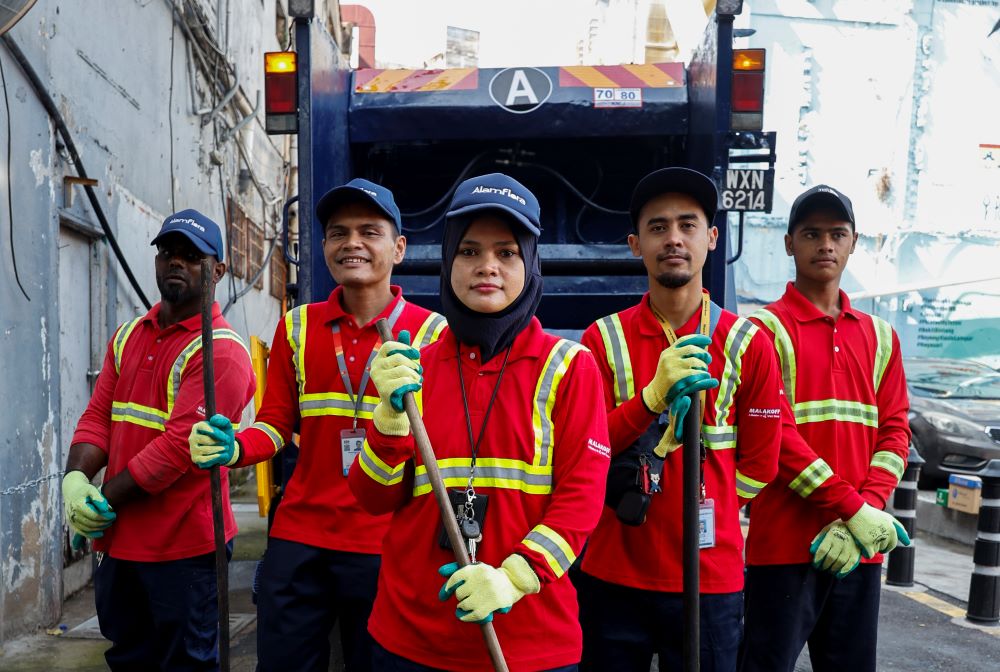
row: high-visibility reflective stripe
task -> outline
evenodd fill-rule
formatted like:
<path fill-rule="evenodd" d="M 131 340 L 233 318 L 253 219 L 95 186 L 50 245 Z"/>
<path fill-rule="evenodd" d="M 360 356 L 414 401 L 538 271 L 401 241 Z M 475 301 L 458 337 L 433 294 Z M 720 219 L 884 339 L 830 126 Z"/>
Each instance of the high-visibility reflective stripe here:
<path fill-rule="evenodd" d="M 735 393 L 741 382 L 742 364 L 742 357 L 758 329 L 755 325 L 748 320 L 739 317 L 728 333 L 724 347 L 725 361 L 718 394 L 716 398 L 715 427 L 727 427 L 730 412 L 734 402 Z"/>
<path fill-rule="evenodd" d="M 543 556 L 557 578 L 561 577 L 570 567 L 576 559 L 576 554 L 562 536 L 547 526 L 539 524 L 531 530 L 522 542 L 525 546 L 539 553 Z"/>
<path fill-rule="evenodd" d="M 119 422 L 126 422 L 161 431 L 165 431 L 165 423 L 169 417 L 166 412 L 152 407 L 145 406 L 132 402 L 113 402 L 111 420 Z"/>
<path fill-rule="evenodd" d="M 281 449 L 284 444 L 285 443 L 279 431 L 271 425 L 260 421 L 256 421 L 247 429 L 256 429 L 262 432 L 271 439 L 275 447 L 275 454 Z"/>
<path fill-rule="evenodd" d="M 878 427 L 878 408 L 874 406 L 851 401 L 832 399 L 796 403 L 793 408 L 796 424 L 803 424 L 835 420 L 845 422 L 853 422 L 876 428 Z"/>
<path fill-rule="evenodd" d="M 560 339 L 550 352 L 547 358 L 541 374 L 536 384 L 532 418 L 535 437 L 535 447 L 534 464 L 547 467 L 551 462 L 551 447 L 554 435 L 552 413 L 557 395 L 557 388 L 576 354 L 586 349 L 582 345 L 565 339 Z"/>
<path fill-rule="evenodd" d="M 886 451 L 878 451 L 873 455 L 870 466 L 882 468 L 895 476 L 897 481 L 902 479 L 905 469 L 905 462 L 900 456 L 892 452 Z"/>
<path fill-rule="evenodd" d="M 892 331 L 890 325 L 884 320 L 873 315 L 872 318 L 874 324 L 876 336 L 876 351 L 874 367 L 874 388 L 877 392 L 880 386 L 892 352 Z"/>
<path fill-rule="evenodd" d="M 363 444 L 363 447 L 358 459 L 361 469 L 373 480 L 385 486 L 391 486 L 400 483 L 403 479 L 405 468 L 405 462 L 395 467 L 390 466 L 379 458 L 372 450 L 366 438 Z"/>
<path fill-rule="evenodd" d="M 711 450 L 732 449 L 736 449 L 737 427 L 736 425 L 720 427 L 702 424 L 702 432 L 706 447 Z"/>
<path fill-rule="evenodd" d="M 621 404 L 635 396 L 635 388 L 629 351 L 623 328 L 617 313 L 598 320 L 597 325 L 602 338 L 609 366 L 615 376 L 614 383 L 615 402 L 616 406 Z"/>
<path fill-rule="evenodd" d="M 418 350 L 436 341 L 447 324 L 445 317 L 437 313 L 433 313 L 425 320 L 412 339 L 412 343 Z"/>
<path fill-rule="evenodd" d="M 475 475 L 473 485 L 477 488 L 483 487 L 519 490 L 528 494 L 550 494 L 552 486 L 552 467 L 531 465 L 520 460 L 497 458 L 478 458 L 476 462 Z M 446 487 L 466 487 L 471 469 L 471 457 L 442 459 L 437 462 Z M 413 492 L 413 496 L 420 496 L 431 492 L 430 481 L 424 465 L 416 466 Z"/>
<path fill-rule="evenodd" d="M 748 499 L 752 499 L 768 484 L 764 482 L 758 481 L 743 474 L 738 469 L 736 472 L 736 488 L 738 496 Z"/>
<path fill-rule="evenodd" d="M 833 471 L 823 459 L 818 458 L 801 472 L 796 478 L 791 481 L 789 487 L 803 498 L 809 497 L 815 489 L 820 486 L 833 475 Z"/>
<path fill-rule="evenodd" d="M 305 386 L 305 369 L 304 362 L 306 341 L 305 340 L 307 321 L 307 306 L 303 305 L 288 311 L 285 316 L 286 336 L 292 351 L 292 357 L 300 395 L 304 394 Z"/>
<path fill-rule="evenodd" d="M 796 359 L 793 345 L 789 334 L 776 315 L 765 309 L 760 309 L 752 315 L 763 323 L 775 335 L 775 346 L 779 359 L 786 396 L 790 404 L 794 405 L 796 389 Z"/>
<path fill-rule="evenodd" d="M 185 347 L 178 356 L 171 368 L 167 388 L 167 416 L 171 415 L 176 398 L 179 391 L 184 371 L 190 359 L 202 349 L 202 337 L 198 336 Z M 237 333 L 228 329 L 214 329 L 213 334 L 213 340 L 229 340 L 237 343 L 246 351 L 249 358 L 249 350 Z"/>
<path fill-rule="evenodd" d="M 346 393 L 319 393 L 300 395 L 299 400 L 300 417 L 331 416 L 354 417 L 355 403 Z M 358 419 L 372 419 L 374 410 L 379 401 L 378 397 L 365 395 L 358 410 Z"/>
<path fill-rule="evenodd" d="M 143 318 L 139 317 L 125 323 L 120 326 L 113 339 L 113 347 L 112 345 L 116 373 L 120 373 L 121 369 L 121 362 L 125 344 L 133 331 Z"/>

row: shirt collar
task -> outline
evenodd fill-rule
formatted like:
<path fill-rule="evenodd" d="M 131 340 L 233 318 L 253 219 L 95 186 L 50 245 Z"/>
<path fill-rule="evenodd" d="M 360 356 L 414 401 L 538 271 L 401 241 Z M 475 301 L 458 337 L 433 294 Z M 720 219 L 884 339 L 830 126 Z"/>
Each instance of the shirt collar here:
<path fill-rule="evenodd" d="M 353 316 L 350 315 L 344 310 L 342 301 L 343 291 L 343 286 L 338 285 L 330 294 L 325 305 L 325 314 L 323 318 L 323 323 L 329 323 L 347 318 L 353 320 Z M 390 289 L 393 298 L 387 305 L 379 315 L 361 328 L 366 328 L 373 325 L 379 319 L 388 317 L 402 299 L 401 286 L 390 285 Z"/>
<path fill-rule="evenodd" d="M 164 331 L 174 327 L 188 331 L 201 331 L 201 315 L 197 314 L 168 327 Z M 157 330 L 160 330 L 158 319 L 161 309 L 162 302 L 157 302 L 147 313 L 142 319 L 142 321 L 151 323 Z M 218 302 L 213 302 L 212 307 L 212 319 L 213 323 L 221 317 L 221 310 Z"/>
<path fill-rule="evenodd" d="M 543 339 L 541 337 L 544 333 L 540 321 L 534 316 L 526 328 L 515 337 L 508 360 L 508 364 L 521 358 L 539 358 L 542 354 Z M 456 336 L 450 329 L 446 329 L 442 338 L 446 341 L 443 346 L 442 360 L 452 360 L 456 358 L 458 349 Z M 482 367 L 487 370 L 499 369 L 504 360 L 504 354 L 502 350 Z M 474 352 L 478 361 L 480 354 L 479 346 L 472 346 L 463 344 L 461 348 L 463 357 L 467 358 Z"/>
<path fill-rule="evenodd" d="M 665 335 L 663 329 L 652 309 L 650 302 L 650 295 L 648 290 L 641 299 L 638 316 L 640 333 L 646 336 Z M 696 333 L 700 325 L 701 311 L 701 303 L 699 307 L 684 325 L 675 331 L 676 336 L 681 336 Z M 708 294 L 707 290 L 703 289 L 703 294 Z"/>
<path fill-rule="evenodd" d="M 803 322 L 829 318 L 830 316 L 822 312 L 813 304 L 795 287 L 793 282 L 787 282 L 784 300 L 792 316 L 798 321 Z M 839 290 L 841 309 L 841 316 L 848 316 L 855 320 L 859 319 L 859 314 L 852 306 L 849 298 L 843 290 Z"/>

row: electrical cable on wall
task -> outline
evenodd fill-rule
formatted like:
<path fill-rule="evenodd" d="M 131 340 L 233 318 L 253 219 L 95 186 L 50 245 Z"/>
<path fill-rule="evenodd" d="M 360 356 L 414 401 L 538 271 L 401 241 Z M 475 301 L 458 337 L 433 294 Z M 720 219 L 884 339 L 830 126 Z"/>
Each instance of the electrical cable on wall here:
<path fill-rule="evenodd" d="M 85 180 L 89 178 L 65 121 L 51 97 L 41 81 L 37 73 L 11 35 L 7 33 L 0 37 L 29 81 L 37 97 L 48 114 L 61 137 L 66 148 L 77 170 L 77 176 Z M 107 241 L 119 262 L 133 289 L 148 311 L 152 306 L 139 284 L 119 245 L 106 217 L 93 187 L 89 185 L 83 186 Z"/>
<path fill-rule="evenodd" d="M 11 161 L 12 149 L 11 116 L 5 74 L 2 59 L 0 59 L 0 80 L 2 84 L 4 103 L 6 111 L 6 168 L 7 190 L 7 205 L 9 221 L 9 231 L 11 247 L 11 256 L 15 281 L 27 301 L 31 300 L 24 287 L 19 276 L 14 239 L 14 223 L 12 199 Z"/>

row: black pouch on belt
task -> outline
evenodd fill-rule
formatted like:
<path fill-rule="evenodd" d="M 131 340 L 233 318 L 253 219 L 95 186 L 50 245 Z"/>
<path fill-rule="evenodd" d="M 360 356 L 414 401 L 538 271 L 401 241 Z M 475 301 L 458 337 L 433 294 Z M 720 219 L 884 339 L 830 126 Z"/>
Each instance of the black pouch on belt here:
<path fill-rule="evenodd" d="M 659 490 L 659 481 L 663 463 L 652 451 L 659 441 L 666 428 L 665 415 L 656 421 L 651 422 L 649 428 L 627 449 L 612 459 L 609 468 L 606 487 L 605 504 L 615 510 L 617 518 L 624 524 L 638 526 L 644 522 L 651 499 Z"/>

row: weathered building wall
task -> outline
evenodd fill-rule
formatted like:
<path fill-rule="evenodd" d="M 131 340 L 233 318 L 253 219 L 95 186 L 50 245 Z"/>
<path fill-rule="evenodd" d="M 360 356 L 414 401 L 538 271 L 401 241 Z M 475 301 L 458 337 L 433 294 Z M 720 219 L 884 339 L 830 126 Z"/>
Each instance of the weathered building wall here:
<path fill-rule="evenodd" d="M 227 203 L 232 199 L 264 231 L 263 251 L 280 231 L 280 208 L 295 186 L 286 138 L 264 134 L 262 111 L 237 132 L 226 132 L 252 113 L 263 90 L 262 52 L 278 49 L 276 0 L 93 0 L 82 4 L 40 0 L 11 33 L 36 70 L 64 117 L 90 176 L 98 180 L 97 197 L 146 296 L 158 301 L 150 243 L 166 214 L 191 206 L 225 226 Z M 13 199 L 13 242 L 20 279 L 31 301 L 25 299 L 15 282 L 6 204 L 0 202 L 0 357 L 6 369 L 0 385 L 0 641 L 57 618 L 63 591 L 65 535 L 59 486 L 73 428 L 86 400 L 110 334 L 117 324 L 145 311 L 98 229 L 98 222 L 80 187 L 65 187 L 62 178 L 76 174 L 40 103 L 6 49 L 0 46 L 11 118 L 10 193 Z M 281 306 L 269 293 L 270 273 L 264 270 L 262 290 L 253 290 L 234 304 L 226 316 L 241 335 L 271 339 Z M 199 65 L 198 50 L 219 73 L 233 65 L 239 85 L 233 98 L 213 116 L 208 115 L 224 94 Z M 222 306 L 246 286 L 247 278 L 227 278 L 216 293 Z M 72 583 L 78 584 L 90 560 L 74 558 Z M 192 41 L 187 34 L 200 26 L 205 37 Z M 17 486 L 49 476 L 49 480 L 17 490 Z M 73 192 L 74 202 L 66 208 L 67 188 Z"/>

